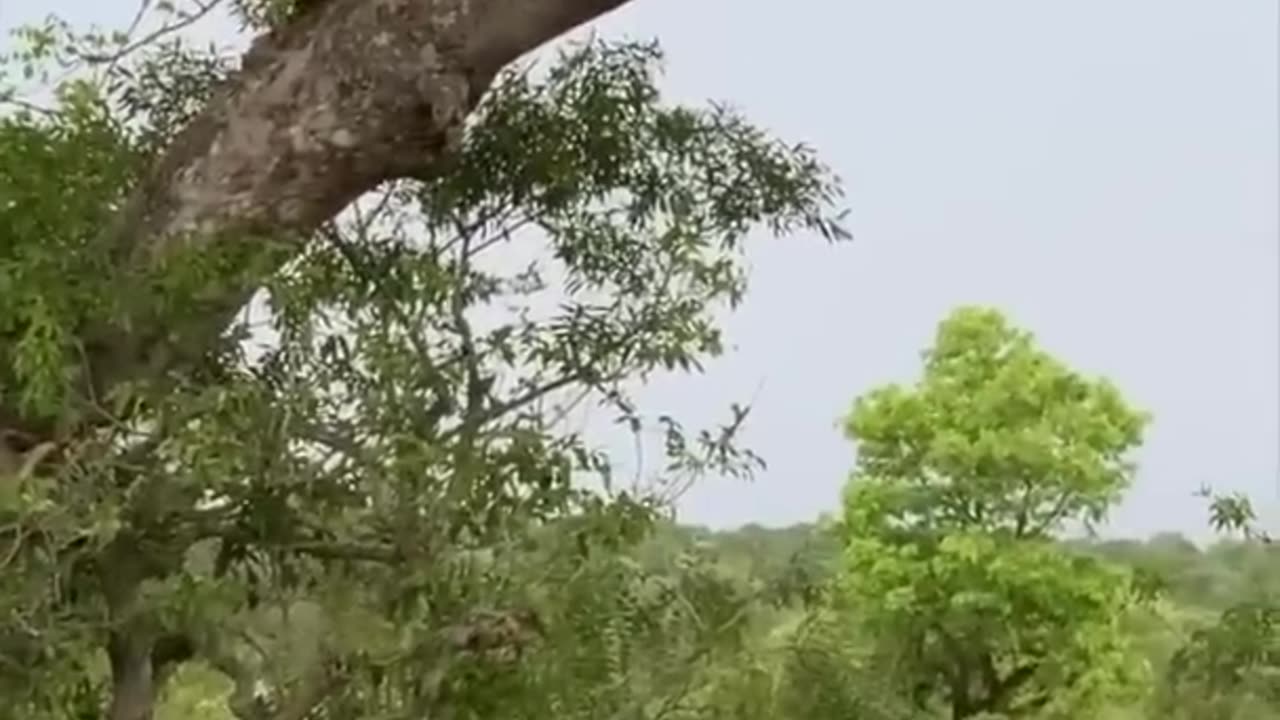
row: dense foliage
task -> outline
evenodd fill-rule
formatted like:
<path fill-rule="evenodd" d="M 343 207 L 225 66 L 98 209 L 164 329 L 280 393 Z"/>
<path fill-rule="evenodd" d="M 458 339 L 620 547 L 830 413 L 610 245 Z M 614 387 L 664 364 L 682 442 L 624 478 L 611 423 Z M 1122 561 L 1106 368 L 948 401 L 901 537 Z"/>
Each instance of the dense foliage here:
<path fill-rule="evenodd" d="M 842 582 L 853 612 L 879 637 L 899 649 L 903 684 L 924 709 L 938 696 L 955 720 L 994 713 L 1016 718 L 1050 714 L 1082 715 L 1128 663 L 1117 625 L 1139 598 L 1125 574 L 1091 558 L 1064 553 L 1051 539 L 1067 520 L 1098 520 L 1126 488 L 1132 468 L 1124 453 L 1139 444 L 1144 416 L 1126 407 L 1111 385 L 1079 377 L 1033 345 L 1029 335 L 1015 330 L 995 311 L 964 307 L 942 322 L 934 347 L 926 353 L 924 376 L 914 389 L 890 385 L 859 397 L 846 428 L 858 445 L 858 463 L 845 500 L 842 531 L 846 538 L 847 573 Z"/>
<path fill-rule="evenodd" d="M 196 245 L 137 277 L 115 278 L 111 228 L 149 167 L 233 72 L 235 60 L 185 42 L 180 32 L 208 9 L 156 3 L 163 27 L 147 34 L 79 33 L 58 22 L 22 31 L 0 94 L 0 372 L 0 719 L 295 720 L 326 718 L 643 718 L 647 720 L 926 720 L 948 718 L 1263 720 L 1280 716 L 1280 558 L 1241 497 L 1215 499 L 1211 522 L 1244 538 L 1202 549 L 1174 535 L 1139 541 L 1065 540 L 1064 532 L 1098 523 L 1126 491 L 1147 418 L 1105 380 L 1079 375 L 993 309 L 961 308 L 943 320 L 916 384 L 878 387 L 855 400 L 845 431 L 859 451 L 840 513 L 815 525 L 716 532 L 676 525 L 665 516 L 677 492 L 702 474 L 749 476 L 762 460 L 734 443 L 748 410 L 734 405 L 724 426 L 688 434 L 674 418 L 636 405 L 629 392 L 657 372 L 693 372 L 724 347 L 717 319 L 746 292 L 745 241 L 760 230 L 842 239 L 838 181 L 805 146 L 780 143 L 728 109 L 669 106 L 657 93 L 658 50 L 652 44 L 588 42 L 547 65 L 509 69 L 487 93 L 441 173 L 387 183 L 330 220 L 282 265 L 279 238 L 263 237 L 241 257 Z M 95 395 L 72 370 L 122 315 L 173 329 L 213 322 L 223 340 L 180 365 Z M 656 472 L 624 487 L 608 455 L 565 420 L 585 404 L 604 408 L 626 431 L 661 433 L 666 456 Z M 251 29 L 280 28 L 309 3 L 241 0 L 232 6 Z M 250 288 L 236 317 L 211 316 L 203 300 L 230 287 Z M 55 442 L 26 442 L 7 413 L 57 429 Z"/>

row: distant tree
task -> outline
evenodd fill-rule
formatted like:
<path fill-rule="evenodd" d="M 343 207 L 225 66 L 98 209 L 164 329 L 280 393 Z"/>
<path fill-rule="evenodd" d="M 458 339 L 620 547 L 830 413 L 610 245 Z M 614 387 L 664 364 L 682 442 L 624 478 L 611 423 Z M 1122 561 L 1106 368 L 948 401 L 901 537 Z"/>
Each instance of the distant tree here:
<path fill-rule="evenodd" d="M 1147 416 L 1129 407 L 1111 383 L 1078 375 L 1037 347 L 1029 334 L 1015 329 L 995 310 L 962 307 L 940 323 L 934 346 L 926 352 L 923 377 L 913 386 L 887 385 L 858 398 L 845 426 L 857 446 L 857 464 L 845 495 L 842 529 L 846 544 L 840 596 L 881 642 L 893 644 L 921 705 L 942 704 L 954 720 L 990 714 L 1017 718 L 1052 712 L 1082 713 L 1122 678 L 1129 652 L 1119 626 L 1122 616 L 1145 596 L 1128 571 L 1061 546 L 1052 536 L 1067 522 L 1098 522 L 1128 487 L 1134 469 L 1127 456 L 1140 443 Z"/>

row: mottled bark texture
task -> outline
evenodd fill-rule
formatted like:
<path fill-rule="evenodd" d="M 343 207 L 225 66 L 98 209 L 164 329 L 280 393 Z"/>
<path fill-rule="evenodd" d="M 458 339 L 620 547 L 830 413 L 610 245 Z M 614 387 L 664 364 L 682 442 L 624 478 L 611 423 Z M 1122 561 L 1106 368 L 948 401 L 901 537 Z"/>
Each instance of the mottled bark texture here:
<path fill-rule="evenodd" d="M 628 0 L 323 0 L 294 22 L 258 39 L 244 58 L 243 69 L 161 155 L 108 232 L 122 295 L 131 294 L 140 279 L 184 249 L 248 265 L 257 243 L 284 243 L 268 265 L 199 291 L 188 305 L 199 302 L 199 313 L 175 325 L 143 297 L 116 322 L 84 330 L 81 395 L 100 399 L 123 381 L 160 374 L 191 362 L 207 352 L 266 272 L 286 260 L 317 227 L 363 193 L 390 178 L 423 176 L 435 172 L 450 143 L 459 137 L 463 120 L 502 66 L 572 28 L 624 4 Z M 14 407 L 0 407 L 0 461 L 62 433 L 74 433 L 87 419 L 85 407 L 56 423 L 22 416 Z"/>

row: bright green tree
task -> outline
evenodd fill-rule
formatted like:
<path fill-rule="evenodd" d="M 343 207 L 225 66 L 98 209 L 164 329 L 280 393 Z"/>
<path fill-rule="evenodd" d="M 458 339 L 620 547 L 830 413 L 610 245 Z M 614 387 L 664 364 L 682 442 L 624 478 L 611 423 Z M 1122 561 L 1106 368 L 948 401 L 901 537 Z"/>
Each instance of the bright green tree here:
<path fill-rule="evenodd" d="M 908 690 L 922 706 L 941 705 L 955 720 L 989 714 L 1023 718 L 1058 711 L 1080 713 L 1116 681 L 1128 652 L 1119 626 L 1124 612 L 1142 595 L 1125 571 L 1060 546 L 1053 537 L 1068 522 L 1096 523 L 1122 495 L 1134 471 L 1127 455 L 1139 444 L 1147 417 L 1128 406 L 1111 383 L 1077 374 L 1036 346 L 1031 335 L 1015 328 L 996 310 L 963 307 L 941 322 L 933 347 L 924 354 L 924 375 L 914 386 L 888 385 L 857 399 L 845 429 L 857 445 L 857 464 L 845 495 L 842 529 L 847 543 L 841 597 L 881 641 L 892 646 Z"/>

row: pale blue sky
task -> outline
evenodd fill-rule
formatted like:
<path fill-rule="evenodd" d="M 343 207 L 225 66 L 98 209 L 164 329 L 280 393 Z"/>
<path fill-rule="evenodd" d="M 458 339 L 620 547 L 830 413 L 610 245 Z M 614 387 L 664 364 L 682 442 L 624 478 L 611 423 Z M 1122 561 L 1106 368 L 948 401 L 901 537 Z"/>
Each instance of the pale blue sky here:
<path fill-rule="evenodd" d="M 1280 21 L 1277 0 L 998 0 L 764 1 L 756 0 L 639 0 L 592 27 L 606 36 L 659 37 L 668 53 L 667 90 L 679 101 L 727 100 L 785 139 L 809 141 L 846 180 L 857 243 L 835 247 L 805 237 L 756 246 L 751 298 L 728 324 L 737 352 L 711 366 L 705 377 L 657 382 L 643 394 L 648 406 L 696 421 L 714 421 L 730 401 L 755 398 L 747 440 L 771 465 L 755 483 L 704 482 L 683 498 L 683 519 L 716 525 L 804 521 L 834 507 L 853 456 L 834 424 L 854 396 L 879 383 L 912 377 L 937 321 L 955 304 L 996 304 L 1076 367 L 1108 375 L 1154 416 L 1136 488 L 1112 521 L 1114 532 L 1134 535 L 1169 528 L 1202 535 L 1206 511 L 1191 494 L 1202 483 L 1250 492 L 1263 506 L 1275 506 L 1280 475 L 1280 238 L 1277 49 Z M 76 22 L 125 23 L 134 0 L 0 0 L 0 26 L 7 28 L 52 10 Z"/>

